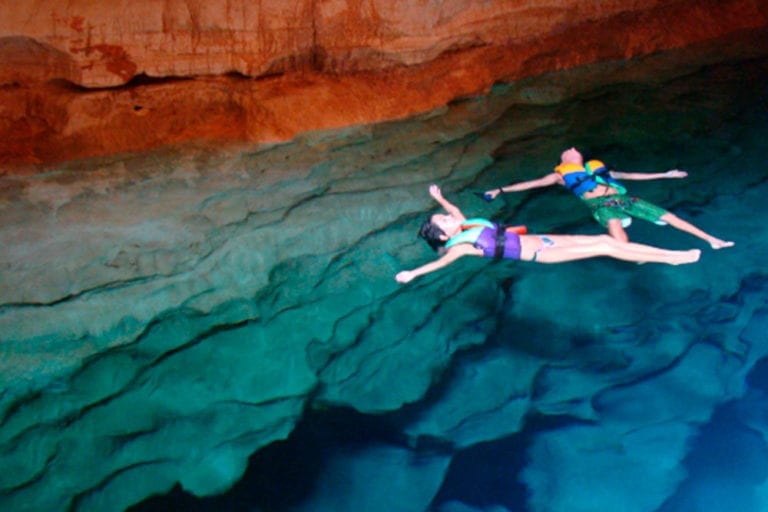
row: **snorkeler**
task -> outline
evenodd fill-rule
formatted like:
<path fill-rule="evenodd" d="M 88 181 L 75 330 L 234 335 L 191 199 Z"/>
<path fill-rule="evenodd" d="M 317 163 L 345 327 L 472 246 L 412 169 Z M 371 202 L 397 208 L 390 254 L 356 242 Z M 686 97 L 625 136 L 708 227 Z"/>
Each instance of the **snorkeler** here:
<path fill-rule="evenodd" d="M 625 230 L 631 223 L 631 216 L 662 225 L 666 224 L 704 240 L 714 249 L 718 249 L 733 246 L 735 242 L 722 240 L 713 236 L 666 210 L 639 198 L 628 196 L 627 190 L 616 180 L 620 179 L 635 180 L 647 180 L 667 178 L 685 178 L 687 173 L 676 169 L 661 173 L 643 173 L 621 172 L 610 170 L 600 160 L 591 160 L 585 164 L 581 153 L 575 148 L 570 148 L 561 153 L 561 163 L 549 174 L 537 179 L 517 183 L 486 191 L 482 196 L 489 202 L 502 193 L 515 192 L 554 185 L 561 185 L 573 193 L 589 207 L 594 218 L 605 227 L 613 238 L 625 242 L 629 240 Z"/>
<path fill-rule="evenodd" d="M 463 256 L 473 256 L 531 261 L 541 263 L 557 263 L 603 256 L 634 262 L 653 262 L 675 265 L 697 262 L 700 256 L 699 249 L 684 251 L 666 250 L 646 245 L 619 241 L 607 235 L 543 235 L 523 234 L 521 229 L 503 227 L 484 219 L 466 219 L 460 209 L 445 199 L 438 185 L 430 185 L 429 193 L 445 210 L 447 214 L 435 214 L 425 221 L 418 234 L 435 250 L 442 255 L 437 259 L 414 269 L 399 272 L 394 278 L 400 283 L 406 283 L 419 276 L 444 268 Z"/>

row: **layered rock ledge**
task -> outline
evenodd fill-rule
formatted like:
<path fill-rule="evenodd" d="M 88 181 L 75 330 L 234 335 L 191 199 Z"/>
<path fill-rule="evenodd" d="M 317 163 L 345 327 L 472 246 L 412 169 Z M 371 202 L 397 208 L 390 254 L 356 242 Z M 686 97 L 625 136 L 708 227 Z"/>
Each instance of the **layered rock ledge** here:
<path fill-rule="evenodd" d="M 493 84 L 596 61 L 626 59 L 667 49 L 685 46 L 768 25 L 768 7 L 760 0 L 601 1 L 549 0 L 542 2 L 471 2 L 464 0 L 429 2 L 266 0 L 255 4 L 245 1 L 148 0 L 95 2 L 50 0 L 21 5 L 0 0 L 0 164 L 32 164 L 150 149 L 175 142 L 198 139 L 261 142 L 287 141 L 302 132 L 401 118 L 446 104 L 454 99 L 487 91 Z"/>

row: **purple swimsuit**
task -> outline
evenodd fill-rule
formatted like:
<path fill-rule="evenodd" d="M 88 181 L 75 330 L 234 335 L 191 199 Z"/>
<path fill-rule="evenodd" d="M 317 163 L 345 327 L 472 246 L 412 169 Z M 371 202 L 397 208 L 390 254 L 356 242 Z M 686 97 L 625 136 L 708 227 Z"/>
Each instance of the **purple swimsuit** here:
<path fill-rule="evenodd" d="M 499 231 L 489 228 L 483 228 L 474 245 L 478 248 L 482 249 L 484 257 L 491 258 L 499 258 L 519 260 L 521 252 L 519 235 L 511 231 Z"/>
<path fill-rule="evenodd" d="M 450 238 L 446 244 L 447 248 L 459 244 L 468 243 L 483 251 L 483 256 L 487 258 L 506 259 L 514 259 L 519 260 L 521 252 L 519 235 L 514 231 L 484 219 L 471 219 L 462 222 L 462 231 Z"/>

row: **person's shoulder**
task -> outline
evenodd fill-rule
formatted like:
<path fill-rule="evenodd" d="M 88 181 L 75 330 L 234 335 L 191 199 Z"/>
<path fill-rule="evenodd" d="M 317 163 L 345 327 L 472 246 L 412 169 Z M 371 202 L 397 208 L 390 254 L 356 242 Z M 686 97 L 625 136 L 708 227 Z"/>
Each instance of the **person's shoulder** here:
<path fill-rule="evenodd" d="M 565 181 L 561 173 L 556 171 L 552 171 L 546 175 L 541 178 L 543 180 L 548 183 L 553 183 L 563 184 Z"/>

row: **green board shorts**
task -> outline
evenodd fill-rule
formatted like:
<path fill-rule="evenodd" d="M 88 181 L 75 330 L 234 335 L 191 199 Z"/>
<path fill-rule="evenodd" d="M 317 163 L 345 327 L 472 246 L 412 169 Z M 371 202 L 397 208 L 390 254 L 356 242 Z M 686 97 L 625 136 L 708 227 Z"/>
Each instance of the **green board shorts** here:
<path fill-rule="evenodd" d="M 607 227 L 608 221 L 618 218 L 622 220 L 622 225 L 626 228 L 631 222 L 631 217 L 637 218 L 665 226 L 666 222 L 660 220 L 661 217 L 670 212 L 646 201 L 635 197 L 631 197 L 624 194 L 616 194 L 614 195 L 597 197 L 583 200 L 590 209 L 594 218 L 603 226 Z"/>

